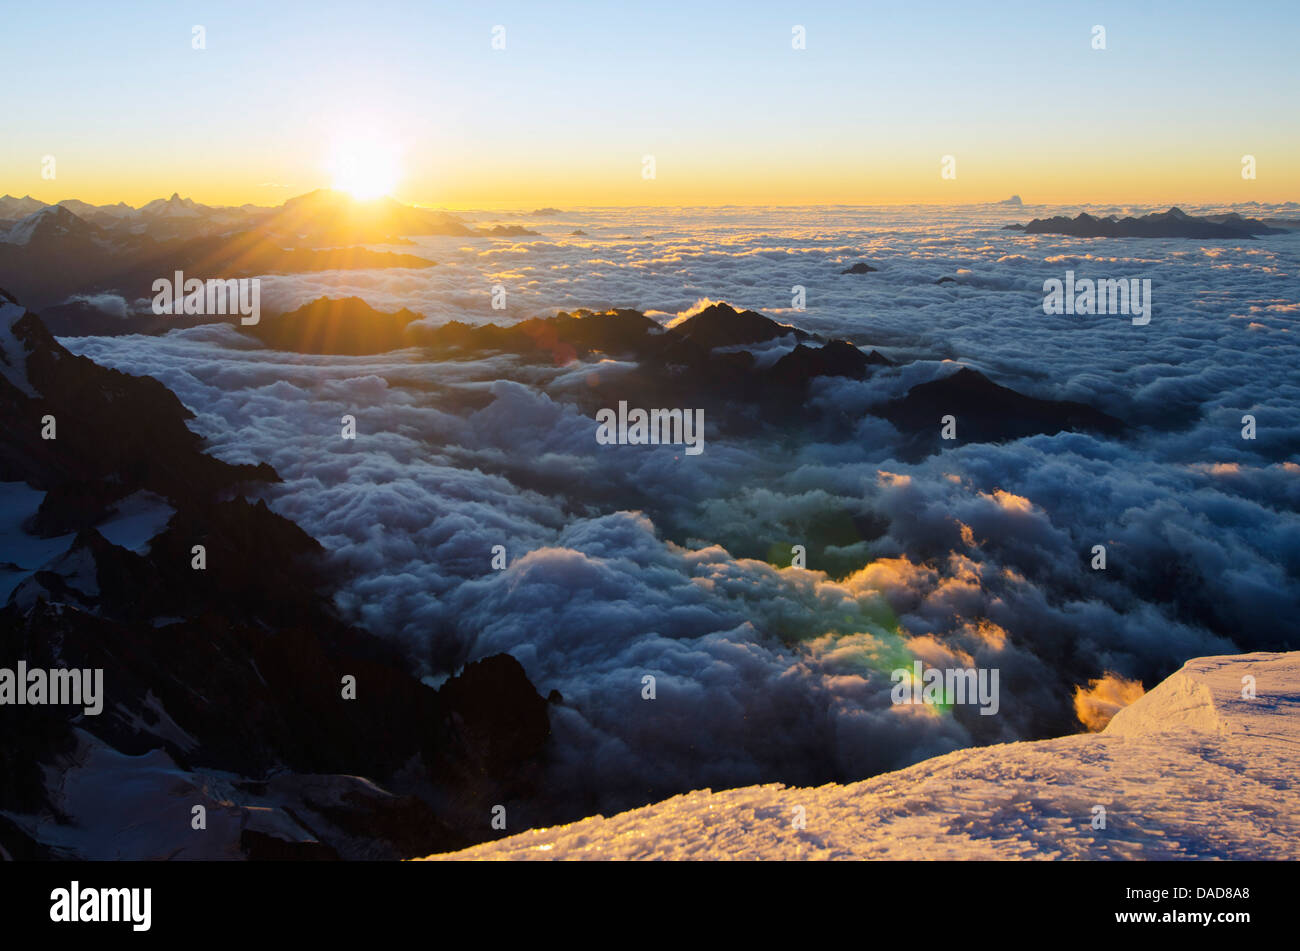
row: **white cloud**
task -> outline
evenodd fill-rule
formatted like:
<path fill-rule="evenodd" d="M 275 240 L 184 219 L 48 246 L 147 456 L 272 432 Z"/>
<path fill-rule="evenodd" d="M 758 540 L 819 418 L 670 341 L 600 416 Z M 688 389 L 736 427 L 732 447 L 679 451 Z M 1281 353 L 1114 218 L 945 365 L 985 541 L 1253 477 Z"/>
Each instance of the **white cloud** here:
<path fill-rule="evenodd" d="M 430 270 L 265 277 L 264 308 L 292 307 L 321 295 L 359 295 L 381 310 L 407 306 L 434 321 L 500 322 L 585 307 L 629 306 L 669 317 L 718 298 L 915 363 L 876 371 L 869 381 L 819 380 L 810 399 L 846 413 L 841 441 L 810 433 L 789 441 L 711 436 L 706 453 L 690 459 L 656 447 L 597 447 L 594 422 L 571 406 L 587 368 L 522 366 L 510 356 L 463 363 L 420 363 L 417 351 L 356 359 L 268 353 L 227 325 L 142 337 L 68 341 L 77 351 L 130 372 L 152 373 L 179 394 L 222 459 L 271 462 L 286 482 L 267 491 L 274 508 L 310 530 L 333 553 L 345 613 L 404 645 L 431 673 L 501 649 L 517 656 L 541 691 L 560 690 L 552 788 L 605 794 L 592 809 L 626 805 L 656 791 L 768 781 L 851 779 L 973 742 L 1033 737 L 1075 729 L 1073 688 L 1108 671 L 1128 679 L 1161 677 L 1185 658 L 1294 641 L 1300 602 L 1300 467 L 1285 463 L 1300 450 L 1294 333 L 1298 254 L 1292 238 L 1204 248 L 1019 235 L 971 218 L 937 241 L 902 215 L 846 210 L 838 227 L 818 213 L 779 212 L 756 220 L 683 214 L 669 227 L 646 211 L 573 213 L 588 235 L 522 240 L 423 239 L 418 251 L 441 262 Z M 900 462 L 897 432 L 864 411 L 950 369 L 958 359 L 1029 395 L 1086 401 L 1139 426 L 1121 441 L 1068 432 L 997 445 L 963 445 L 916 463 Z M 890 664 L 915 653 L 1001 668 L 1004 699 L 999 717 L 902 713 L 888 702 Z M 1152 277 L 1156 311 L 1146 328 L 1120 318 L 1046 318 L 1041 311 L 1041 281 L 1070 267 L 1100 276 Z M 758 558 L 787 565 L 792 544 L 807 544 L 813 571 L 777 570 Z M 808 312 L 786 313 L 793 283 L 808 288 Z M 1240 415 L 1258 416 L 1261 438 L 1241 440 Z M 507 546 L 509 570 L 490 571 L 492 545 Z M 641 700 L 641 676 L 659 677 L 659 700 Z M 490 309 L 492 284 L 511 292 L 505 313 Z M 1231 315 L 1266 308 L 1263 331 Z M 1107 546 L 1107 570 L 1089 568 L 1092 545 Z M 340 438 L 342 415 L 356 415 L 358 440 Z M 870 260 L 876 274 L 840 275 L 853 260 Z M 965 269 L 960 287 L 932 283 Z"/>

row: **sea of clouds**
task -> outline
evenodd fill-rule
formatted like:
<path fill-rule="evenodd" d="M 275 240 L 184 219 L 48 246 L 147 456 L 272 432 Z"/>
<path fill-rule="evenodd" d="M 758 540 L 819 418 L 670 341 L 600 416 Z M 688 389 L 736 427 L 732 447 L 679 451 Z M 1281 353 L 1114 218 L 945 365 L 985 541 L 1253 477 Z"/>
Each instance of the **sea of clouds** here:
<path fill-rule="evenodd" d="M 431 321 L 504 322 L 578 308 L 635 307 L 665 322 L 717 298 L 880 351 L 906 365 L 879 370 L 869 381 L 819 380 L 810 398 L 845 414 L 840 439 L 732 437 L 710 431 L 701 457 L 672 446 L 598 446 L 595 421 L 573 407 L 592 373 L 616 380 L 626 365 L 528 366 L 510 357 L 429 364 L 415 349 L 376 357 L 325 357 L 269 352 L 228 324 L 151 337 L 75 338 L 64 344 L 102 364 L 161 379 L 198 415 L 192 426 L 229 462 L 269 461 L 285 480 L 264 493 L 275 510 L 303 525 L 331 552 L 347 616 L 408 648 L 413 664 L 435 684 L 466 661 L 505 650 L 520 660 L 541 693 L 558 690 L 550 787 L 579 813 L 622 808 L 683 790 L 779 780 L 797 784 L 852 780 L 970 744 L 1077 731 L 1075 689 L 1134 677 L 1151 685 L 1191 656 L 1300 645 L 1300 347 L 1300 233 L 1249 241 L 1115 240 L 1023 235 L 1000 226 L 1067 210 L 987 208 L 582 210 L 524 221 L 543 235 L 517 239 L 421 238 L 433 268 L 263 277 L 263 310 L 289 309 L 319 296 L 360 296 L 379 309 L 413 308 Z M 1029 395 L 1086 401 L 1134 425 L 1123 440 L 1068 433 L 995 445 L 965 444 L 912 464 L 900 460 L 900 435 L 864 410 L 961 364 Z M 999 668 L 1000 713 L 892 705 L 889 672 L 920 657 L 927 665 Z M 1122 316 L 1044 316 L 1042 282 L 1069 269 L 1079 277 L 1152 279 L 1153 320 L 1141 328 Z M 808 546 L 808 570 L 788 567 L 796 544 Z M 508 569 L 491 571 L 492 545 L 506 546 Z M 1255 415 L 1260 437 L 1242 440 L 1242 415 Z M 343 415 L 357 417 L 357 440 L 340 438 Z M 1107 546 L 1107 570 L 1090 569 L 1095 544 Z M 491 310 L 492 286 L 507 288 L 507 310 Z M 791 310 L 792 286 L 806 287 L 806 312 Z M 644 676 L 656 677 L 656 700 L 643 700 Z M 840 275 L 861 259 L 879 273 Z"/>

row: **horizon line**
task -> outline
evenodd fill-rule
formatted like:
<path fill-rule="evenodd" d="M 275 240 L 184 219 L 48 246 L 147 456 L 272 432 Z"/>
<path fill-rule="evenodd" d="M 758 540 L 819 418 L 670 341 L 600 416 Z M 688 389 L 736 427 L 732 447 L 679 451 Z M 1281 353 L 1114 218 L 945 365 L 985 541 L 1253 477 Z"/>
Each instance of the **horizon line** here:
<path fill-rule="evenodd" d="M 849 201 L 769 202 L 613 203 L 568 205 L 571 210 L 736 208 L 742 209 L 785 208 L 869 208 L 914 207 L 950 208 L 955 207 L 1000 206 L 1008 208 L 1028 207 L 1165 206 L 1170 207 L 1212 205 L 1300 205 L 1300 198 L 1276 201 L 1229 199 L 1140 200 L 1029 201 L 1021 199 L 1017 205 L 1009 202 L 1010 197 L 980 201 Z M 252 200 L 236 204 L 205 202 L 173 189 L 172 196 L 162 195 L 136 205 L 124 200 L 96 202 L 70 196 L 51 201 L 34 197 L 29 193 L 19 196 L 6 192 L 1 198 L 38 201 L 47 207 L 69 202 L 78 202 L 98 208 L 109 208 L 124 205 L 137 211 L 156 201 L 168 201 L 174 196 L 214 209 L 238 209 L 243 207 L 276 208 L 292 200 L 320 191 L 349 194 L 341 190 L 322 186 L 291 195 L 271 205 Z M 523 212 L 531 215 L 535 211 L 554 206 L 541 202 L 514 203 L 499 205 L 462 203 L 440 204 L 426 203 L 419 200 L 401 199 L 390 194 L 371 199 L 352 199 L 360 204 L 388 199 L 407 206 L 428 210 L 474 212 Z M 568 213 L 566 209 L 557 209 L 561 215 Z"/>

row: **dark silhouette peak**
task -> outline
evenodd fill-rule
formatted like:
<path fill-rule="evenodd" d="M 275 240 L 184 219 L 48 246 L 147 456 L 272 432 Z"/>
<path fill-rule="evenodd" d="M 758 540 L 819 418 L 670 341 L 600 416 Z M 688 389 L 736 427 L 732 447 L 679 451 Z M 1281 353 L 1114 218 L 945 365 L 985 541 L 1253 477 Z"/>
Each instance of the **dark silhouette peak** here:
<path fill-rule="evenodd" d="M 990 388 L 997 388 L 996 384 L 981 372 L 966 366 L 962 366 L 949 378 L 955 382 L 960 382 L 968 386 L 980 386 Z"/>
<path fill-rule="evenodd" d="M 683 321 L 673 324 L 671 329 L 681 336 L 702 347 L 709 348 L 757 343 L 793 334 L 799 340 L 807 339 L 809 335 L 789 325 L 781 324 L 753 311 L 738 311 L 725 302 L 715 302 Z"/>
<path fill-rule="evenodd" d="M 1098 431 L 1111 434 L 1122 433 L 1124 426 L 1121 421 L 1083 403 L 1036 398 L 1024 395 L 994 382 L 981 372 L 968 367 L 963 367 L 954 373 L 912 387 L 904 397 L 884 405 L 880 413 L 903 431 L 934 439 L 938 438 L 940 420 L 947 414 L 957 419 L 959 441 L 997 442 L 1042 433 L 1051 434 L 1066 430 Z"/>
<path fill-rule="evenodd" d="M 809 347 L 801 343 L 775 363 L 768 373 L 768 379 L 787 386 L 805 387 L 815 377 L 823 376 L 842 377 L 861 380 L 867 376 L 871 365 L 887 365 L 891 362 L 874 351 L 867 355 L 847 341 L 837 339 L 829 341 L 820 347 Z"/>
<path fill-rule="evenodd" d="M 1203 239 L 1229 238 L 1252 239 L 1257 235 L 1284 234 L 1286 229 L 1273 228 L 1258 220 L 1223 215 L 1199 217 L 1188 215 L 1175 206 L 1165 212 L 1152 213 L 1139 218 L 1127 217 L 1120 219 L 1115 216 L 1099 218 L 1084 212 L 1071 219 L 1065 216 L 1034 220 L 1023 226 L 1007 226 L 1008 230 L 1022 230 L 1028 234 L 1060 234 L 1078 237 L 1196 238 Z"/>
<path fill-rule="evenodd" d="M 290 312 L 264 319 L 258 324 L 247 328 L 247 332 L 272 348 L 289 351 L 349 354 L 354 355 L 385 352 L 411 346 L 417 343 L 410 333 L 410 325 L 422 316 L 404 308 L 394 313 L 378 311 L 360 297 L 338 298 L 320 297 Z"/>

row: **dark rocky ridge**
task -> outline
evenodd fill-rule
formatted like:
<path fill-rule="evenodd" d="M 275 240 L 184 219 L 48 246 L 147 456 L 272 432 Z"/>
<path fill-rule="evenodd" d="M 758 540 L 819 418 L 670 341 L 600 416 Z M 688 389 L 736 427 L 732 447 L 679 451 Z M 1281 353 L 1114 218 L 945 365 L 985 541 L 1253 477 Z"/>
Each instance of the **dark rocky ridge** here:
<path fill-rule="evenodd" d="M 421 316 L 405 309 L 392 313 L 377 311 L 360 298 L 331 299 L 322 297 L 287 314 L 276 317 L 265 317 L 245 330 L 272 348 L 294 352 L 350 354 L 382 353 L 418 344 L 418 329 L 411 326 Z"/>
<path fill-rule="evenodd" d="M 66 300 L 71 296 L 111 292 L 129 301 L 153 298 L 153 282 L 162 277 L 170 280 L 178 269 L 188 279 L 235 279 L 270 274 L 369 268 L 426 268 L 436 263 L 414 255 L 372 250 L 357 246 L 318 248 L 291 245 L 306 240 L 305 236 L 291 238 L 256 228 L 225 233 L 154 240 L 146 234 L 106 234 L 96 225 L 94 233 L 77 229 L 42 236 L 25 244 L 0 243 L 0 281 L 40 309 Z M 68 261 L 77 261 L 76 269 L 69 271 Z"/>
<path fill-rule="evenodd" d="M 206 769 L 237 774 L 241 825 L 228 848 L 248 858 L 390 858 L 454 848 L 492 834 L 485 820 L 491 804 L 510 801 L 512 821 L 563 821 L 570 804 L 548 802 L 538 783 L 549 731 L 547 708 L 514 659 L 501 655 L 470 665 L 436 691 L 411 677 L 409 658 L 335 617 L 319 545 L 295 525 L 238 494 L 247 471 L 221 467 L 215 483 L 189 483 L 155 472 L 149 443 L 139 443 L 113 463 L 177 507 L 168 526 L 142 554 L 112 545 L 93 527 L 106 511 L 92 492 L 69 550 L 21 583 L 0 616 L 0 665 L 104 667 L 113 711 L 95 719 L 66 708 L 29 708 L 0 724 L 0 806 L 22 817 L 62 815 L 40 764 L 60 775 L 89 737 L 128 757 L 160 750 L 199 786 Z M 580 312 L 510 325 L 427 327 L 410 311 L 388 316 L 355 300 L 317 302 L 246 331 L 305 348 L 372 348 L 394 340 L 446 359 L 508 353 L 525 362 L 562 364 L 608 354 L 636 362 L 636 369 L 581 388 L 586 411 L 627 398 L 645 406 L 707 405 L 711 424 L 736 429 L 812 421 L 833 439 L 853 432 L 853 419 L 811 408 L 802 397 L 818 376 L 863 380 L 891 364 L 884 356 L 717 303 L 668 330 L 638 311 Z M 875 407 L 925 451 L 935 450 L 941 414 L 957 414 L 959 442 L 1090 427 L 1112 431 L 1119 423 L 1082 404 L 1031 399 L 965 370 L 914 388 L 901 400 Z M 167 462 L 200 469 L 201 439 L 179 434 L 189 413 L 162 385 L 85 364 L 73 376 L 87 382 L 79 397 L 109 435 L 138 425 L 113 415 L 112 405 L 153 393 Z M 38 366 L 72 359 L 30 314 L 15 322 L 32 385 L 56 386 Z M 0 847 L 12 855 L 62 856 L 27 820 L 0 824 Z M 743 347 L 763 348 L 776 340 L 793 348 L 766 367 Z M 17 420 L 31 416 L 40 400 L 10 386 Z M 190 545 L 205 544 L 209 566 L 201 573 L 190 568 Z M 340 678 L 358 677 L 358 700 L 340 699 Z"/>
<path fill-rule="evenodd" d="M 719 301 L 669 328 L 683 338 L 704 348 L 731 347 L 764 342 L 790 336 L 799 341 L 813 339 L 812 335 L 790 325 L 780 324 L 754 311 L 738 311 Z"/>
<path fill-rule="evenodd" d="M 740 311 L 718 302 L 668 328 L 635 310 L 614 310 L 599 314 L 584 310 L 502 326 L 494 324 L 474 326 L 455 321 L 432 327 L 408 312 L 384 315 L 356 298 L 339 301 L 318 300 L 287 314 L 269 318 L 244 332 L 290 352 L 375 353 L 408 346 L 423 347 L 431 359 L 471 359 L 498 353 L 512 354 L 527 362 L 564 365 L 574 361 L 610 357 L 637 363 L 636 370 L 616 376 L 594 376 L 582 393 L 571 396 L 589 414 L 628 397 L 644 401 L 644 405 L 702 406 L 719 425 L 749 432 L 764 422 L 785 423 L 808 419 L 801 397 L 816 376 L 840 376 L 865 380 L 872 368 L 891 364 L 878 352 L 863 353 L 846 341 L 830 341 L 751 311 Z M 798 348 L 768 367 L 761 367 L 746 347 L 784 340 Z"/>
<path fill-rule="evenodd" d="M 91 832 L 47 840 L 42 830 L 75 822 L 61 792 L 72 773 L 106 799 L 139 794 L 139 782 L 118 790 L 112 775 L 96 772 L 87 750 L 105 749 L 127 757 L 164 757 L 178 772 L 141 803 L 133 825 L 143 839 L 166 843 L 169 854 L 259 858 L 396 858 L 467 845 L 493 834 L 487 820 L 492 803 L 511 802 L 516 818 L 571 819 L 563 804 L 547 803 L 538 784 L 549 732 L 548 708 L 513 657 L 498 655 L 470 664 L 436 690 L 413 677 L 411 658 L 339 618 L 331 602 L 332 584 L 318 543 L 292 522 L 239 494 L 245 484 L 278 480 L 270 466 L 233 466 L 211 458 L 185 423 L 193 415 L 162 384 L 100 367 L 61 348 L 35 315 L 10 309 L 0 399 L 8 423 L 0 440 L 0 477 L 47 491 L 32 529 L 77 533 L 63 554 L 28 570 L 0 612 L 0 668 L 104 668 L 104 713 L 94 717 L 68 706 L 5 706 L 0 721 L 0 812 L 0 854 L 38 858 L 106 857 Z M 174 511 L 165 529 L 140 553 L 111 544 L 95 527 L 123 495 L 144 489 L 166 498 Z M 168 825 L 162 810 L 179 795 L 236 818 L 197 837 L 187 820 Z M 234 805 L 203 799 L 213 770 L 236 777 Z M 40 440 L 40 417 L 48 412 L 58 416 L 57 440 Z M 343 676 L 356 677 L 356 700 L 341 697 Z M 206 547 L 206 568 L 192 568 L 192 545 Z"/>
<path fill-rule="evenodd" d="M 22 220 L 0 229 L 0 284 L 16 292 L 27 304 L 41 310 L 66 302 L 71 295 L 116 294 L 131 302 L 152 297 L 152 283 L 181 269 L 187 278 L 227 280 L 271 274 L 366 268 L 425 268 L 436 263 L 416 255 L 373 250 L 363 245 L 410 243 L 410 236 L 433 235 L 509 238 L 538 234 L 517 224 L 477 228 L 448 213 L 404 205 L 390 198 L 362 202 L 325 188 L 290 199 L 278 207 L 211 208 L 174 195 L 144 207 L 111 214 L 79 202 L 74 205 L 95 220 L 83 220 L 66 205 L 46 206 L 35 211 L 26 243 L 9 243 L 10 229 L 24 225 Z M 52 327 L 59 335 L 96 332 L 56 322 Z M 137 326 L 116 332 L 142 332 Z M 12 207 L 28 207 L 10 200 Z M 157 332 L 146 324 L 143 332 Z"/>
<path fill-rule="evenodd" d="M 0 447 L 0 481 L 22 481 L 48 492 L 33 530 L 43 536 L 61 534 L 97 523 L 115 502 L 141 489 L 153 492 L 178 504 L 194 503 L 249 481 L 279 481 L 270 466 L 230 465 L 203 454 L 200 439 L 185 423 L 194 416 L 165 386 L 150 377 L 133 377 L 70 353 L 53 338 L 37 316 L 29 312 L 12 323 L 11 334 L 24 351 L 26 377 L 37 395 L 30 395 L 0 376 L 0 410 L 8 421 Z M 54 416 L 57 439 L 42 439 L 42 418 Z"/>
<path fill-rule="evenodd" d="M 817 348 L 807 347 L 801 343 L 775 363 L 767 376 L 774 381 L 788 387 L 803 387 L 815 376 L 832 376 L 865 379 L 871 366 L 892 366 L 892 362 L 874 350 L 866 354 L 844 340 L 832 340 Z"/>
<path fill-rule="evenodd" d="M 997 384 L 976 370 L 965 367 L 950 375 L 912 387 L 904 397 L 882 405 L 877 411 L 902 431 L 913 434 L 918 445 L 933 451 L 943 447 L 940 433 L 942 416 L 953 415 L 957 420 L 955 445 L 970 442 L 994 442 L 1040 434 L 1053 434 L 1065 430 L 1092 431 L 1114 436 L 1124 431 L 1122 422 L 1086 404 L 1070 401 L 1045 400 L 1027 396 Z"/>
<path fill-rule="evenodd" d="M 1062 215 L 1047 219 L 1035 219 L 1024 225 L 1007 225 L 1003 230 L 1020 230 L 1030 234 L 1058 234 L 1079 237 L 1130 237 L 1151 238 L 1252 239 L 1257 235 L 1285 234 L 1285 229 L 1274 228 L 1256 219 L 1248 219 L 1235 214 L 1200 217 L 1189 216 L 1176 207 L 1166 212 L 1149 214 L 1139 218 L 1127 217 L 1120 220 L 1114 216 L 1099 218 L 1083 212 L 1072 219 Z"/>
<path fill-rule="evenodd" d="M 496 353 L 511 353 L 526 361 L 561 364 L 605 355 L 636 362 L 637 369 L 609 379 L 594 379 L 581 393 L 569 396 L 588 414 L 625 398 L 637 406 L 702 406 L 721 429 L 745 433 L 767 424 L 825 424 L 824 438 L 842 438 L 843 420 L 824 418 L 801 399 L 816 378 L 832 376 L 865 381 L 876 369 L 894 364 L 876 350 L 863 350 L 844 340 L 827 340 L 751 311 L 740 311 L 718 302 L 667 328 L 634 310 L 565 313 L 506 326 L 450 323 L 434 327 L 419 323 L 418 315 L 378 313 L 357 298 L 338 301 L 319 300 L 245 331 L 274 346 L 296 352 L 374 353 L 407 346 L 425 347 L 434 359 L 474 358 Z M 920 435 L 913 447 L 929 445 L 928 435 L 938 433 L 940 416 L 951 412 L 963 420 L 961 441 L 1002 441 L 1039 433 L 1086 430 L 1117 434 L 1125 428 L 1119 420 L 1077 402 L 1030 399 L 996 383 L 968 368 L 952 376 L 914 387 L 905 399 L 873 409 L 906 434 Z M 787 340 L 795 346 L 770 366 L 762 367 L 747 348 L 779 340 Z"/>

